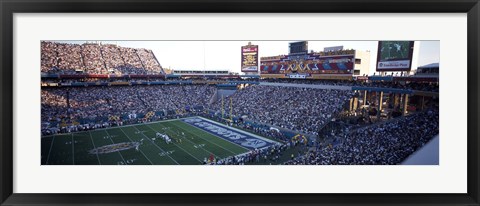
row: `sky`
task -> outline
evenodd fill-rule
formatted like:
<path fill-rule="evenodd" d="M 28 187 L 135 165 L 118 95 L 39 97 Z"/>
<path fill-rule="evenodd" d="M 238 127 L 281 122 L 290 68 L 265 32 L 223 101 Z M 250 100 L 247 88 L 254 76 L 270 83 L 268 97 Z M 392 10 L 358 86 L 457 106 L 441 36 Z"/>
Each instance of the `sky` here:
<path fill-rule="evenodd" d="M 151 49 L 154 53 L 162 67 L 177 70 L 228 70 L 232 72 L 240 73 L 241 61 L 241 46 L 247 45 L 249 41 L 101 41 L 103 44 L 112 43 L 123 47 L 142 48 Z M 370 51 L 371 57 L 370 74 L 375 73 L 375 64 L 377 57 L 377 53 L 378 41 L 308 41 L 308 49 L 315 51 L 323 51 L 324 47 L 339 46 L 344 46 L 344 49 L 353 49 L 363 51 Z M 439 63 L 440 57 L 440 41 L 417 41 L 414 50 L 414 56 L 417 52 L 418 56 L 417 61 L 412 62 L 412 68 L 432 63 Z M 296 42 L 294 41 L 250 41 L 254 45 L 259 45 L 259 57 L 270 56 L 274 56 L 284 54 L 288 54 L 288 46 L 289 42 Z M 81 44 L 87 41 L 57 41 L 55 42 L 74 43 Z"/>

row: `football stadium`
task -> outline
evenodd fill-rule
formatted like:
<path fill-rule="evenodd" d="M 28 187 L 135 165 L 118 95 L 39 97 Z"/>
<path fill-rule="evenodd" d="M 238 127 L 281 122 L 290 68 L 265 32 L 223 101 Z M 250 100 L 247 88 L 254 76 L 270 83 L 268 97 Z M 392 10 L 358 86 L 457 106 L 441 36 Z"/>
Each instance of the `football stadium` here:
<path fill-rule="evenodd" d="M 371 45 L 372 50 L 339 46 L 326 46 L 319 49 L 315 41 L 295 41 L 262 42 L 232 41 L 234 53 L 218 50 L 219 54 L 240 59 L 235 68 L 208 69 L 205 62 L 195 62 L 196 68 L 163 67 L 160 62 L 184 56 L 180 61 L 188 61 L 188 55 L 206 55 L 201 52 L 173 53 L 144 43 L 134 48 L 125 42 L 79 41 L 41 41 L 41 165 L 438 165 L 439 113 L 439 61 L 419 64 L 426 54 L 422 53 L 422 44 L 425 48 L 433 42 L 405 41 L 380 41 L 362 42 L 357 45 Z M 274 44 L 285 50 L 277 50 L 267 47 Z M 227 42 L 222 46 L 229 47 Z"/>

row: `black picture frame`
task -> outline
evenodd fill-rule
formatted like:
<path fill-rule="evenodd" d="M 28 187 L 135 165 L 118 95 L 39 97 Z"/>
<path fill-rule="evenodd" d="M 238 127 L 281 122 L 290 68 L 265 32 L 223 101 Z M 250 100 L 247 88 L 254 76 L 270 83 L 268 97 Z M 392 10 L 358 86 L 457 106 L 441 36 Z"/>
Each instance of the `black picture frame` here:
<path fill-rule="evenodd" d="M 105 0 L 94 1 L 90 0 L 81 1 L 51 0 L 0 0 L 1 19 L 0 56 L 1 69 L 0 112 L 2 116 L 0 131 L 0 205 L 7 205 L 223 205 L 227 204 L 244 205 L 386 205 L 480 205 L 479 184 L 479 125 L 478 121 L 479 113 L 479 56 L 479 20 L 480 6 L 478 0 L 386 0 L 382 1 L 372 0 L 339 0 L 335 1 L 327 0 L 230 0 L 226 1 L 216 0 Z M 13 193 L 13 151 L 12 147 L 13 135 L 13 84 L 13 13 L 66 13 L 109 13 L 124 12 L 128 13 L 163 12 L 169 13 L 206 12 L 222 13 L 227 12 L 247 13 L 252 12 L 295 13 L 318 12 L 336 13 L 340 12 L 359 13 L 467 13 L 468 35 L 468 166 L 468 192 L 464 194 L 271 194 L 267 193 L 263 194 L 25 194 Z"/>

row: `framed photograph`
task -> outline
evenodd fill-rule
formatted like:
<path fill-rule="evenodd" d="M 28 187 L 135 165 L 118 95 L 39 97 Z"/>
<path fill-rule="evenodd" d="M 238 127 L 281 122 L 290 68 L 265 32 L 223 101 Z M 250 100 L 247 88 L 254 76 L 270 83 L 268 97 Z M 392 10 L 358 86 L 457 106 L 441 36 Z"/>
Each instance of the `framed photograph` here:
<path fill-rule="evenodd" d="M 41 1 L 1 1 L 1 26 L 2 103 L 0 205 L 194 205 L 227 204 L 256 205 L 368 205 L 372 204 L 405 205 L 479 205 L 478 94 L 479 5 L 477 0 L 451 1 L 376 2 L 372 1 L 227 1 L 112 1 L 71 2 Z"/>

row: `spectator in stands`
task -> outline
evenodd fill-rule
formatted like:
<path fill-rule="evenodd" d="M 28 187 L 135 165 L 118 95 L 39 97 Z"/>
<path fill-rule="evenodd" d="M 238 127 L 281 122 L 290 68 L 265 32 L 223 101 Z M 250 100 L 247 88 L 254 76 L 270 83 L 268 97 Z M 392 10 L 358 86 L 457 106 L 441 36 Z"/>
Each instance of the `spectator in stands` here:
<path fill-rule="evenodd" d="M 399 164 L 415 151 L 423 146 L 433 137 L 439 134 L 439 116 L 438 109 L 431 109 L 425 112 L 416 114 L 402 118 L 389 121 L 382 124 L 377 124 L 355 130 L 345 136 L 341 144 L 335 146 L 329 145 L 328 146 L 322 145 L 304 155 L 286 163 L 287 164 L 313 164 L 330 165 L 334 164 L 347 165 L 390 165 Z"/>
<path fill-rule="evenodd" d="M 60 122 L 66 119 L 75 119 L 73 120 L 86 119 L 97 120 L 111 116 L 127 116 L 130 114 L 142 113 L 144 114 L 151 111 L 172 111 L 177 114 L 177 110 L 184 110 L 188 107 L 193 107 L 199 105 L 205 105 L 213 94 L 214 89 L 213 86 L 203 85 L 191 85 L 187 86 L 173 85 L 171 86 L 136 86 L 86 87 L 67 89 L 62 88 L 52 89 L 44 89 L 41 91 L 42 115 L 42 122 L 49 122 L 53 121 Z"/>
<path fill-rule="evenodd" d="M 328 122 L 334 113 L 339 112 L 346 101 L 353 96 L 353 92 L 348 90 L 331 90 L 274 86 L 267 86 L 253 85 L 238 91 L 232 96 L 233 114 L 261 124 L 265 124 L 273 126 L 306 133 L 317 136 L 320 127 Z M 210 107 L 218 112 L 222 110 L 222 101 L 218 101 Z M 228 111 L 230 106 L 224 106 L 224 110 Z"/>
<path fill-rule="evenodd" d="M 152 50 L 119 47 L 119 46 L 108 44 L 105 45 L 88 43 L 82 44 L 74 44 L 41 41 L 41 72 L 49 73 L 66 74 L 84 73 L 91 74 L 155 74 L 164 73 Z"/>

